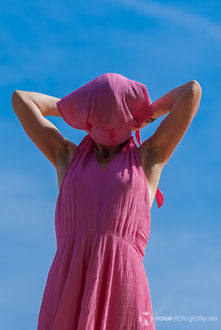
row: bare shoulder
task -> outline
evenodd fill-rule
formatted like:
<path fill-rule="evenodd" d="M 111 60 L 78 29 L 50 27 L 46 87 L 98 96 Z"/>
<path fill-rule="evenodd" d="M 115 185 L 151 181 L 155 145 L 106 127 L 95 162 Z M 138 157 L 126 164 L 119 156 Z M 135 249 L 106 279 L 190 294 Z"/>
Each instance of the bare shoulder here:
<path fill-rule="evenodd" d="M 57 177 L 59 192 L 60 190 L 61 184 L 63 180 L 65 174 L 72 159 L 74 155 L 77 145 L 71 141 L 69 140 L 67 140 L 67 145 L 64 151 L 61 153 L 57 162 L 56 169 L 57 173 Z"/>
<path fill-rule="evenodd" d="M 151 209 L 154 200 L 163 167 L 163 163 L 159 161 L 160 157 L 156 149 L 152 148 L 150 144 L 150 139 L 148 139 L 142 143 L 138 148 L 140 155 L 142 167 L 146 178 L 149 191 L 150 207 Z"/>

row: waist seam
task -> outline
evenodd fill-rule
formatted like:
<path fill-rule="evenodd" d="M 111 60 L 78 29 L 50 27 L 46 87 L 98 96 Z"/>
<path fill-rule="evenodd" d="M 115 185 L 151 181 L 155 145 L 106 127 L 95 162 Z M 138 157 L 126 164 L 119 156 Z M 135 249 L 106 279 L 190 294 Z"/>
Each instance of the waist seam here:
<path fill-rule="evenodd" d="M 89 232 L 93 232 L 97 234 L 107 234 L 111 235 L 116 236 L 122 239 L 131 245 L 131 246 L 135 251 L 138 256 L 138 258 L 142 261 L 143 261 L 143 257 L 138 250 L 135 244 L 134 245 L 135 240 L 129 240 L 128 238 L 124 237 L 121 235 L 113 232 L 92 230 L 78 230 L 80 229 L 73 231 L 67 234 L 61 239 L 59 240 L 59 244 L 57 246 L 58 249 L 66 239 L 70 236 L 74 234 Z"/>

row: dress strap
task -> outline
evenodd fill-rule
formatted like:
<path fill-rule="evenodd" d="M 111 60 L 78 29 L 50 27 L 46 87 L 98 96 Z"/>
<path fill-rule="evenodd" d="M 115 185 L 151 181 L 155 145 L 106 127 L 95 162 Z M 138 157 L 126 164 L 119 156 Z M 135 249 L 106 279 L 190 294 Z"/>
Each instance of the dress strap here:
<path fill-rule="evenodd" d="M 158 186 L 157 189 L 155 196 L 157 203 L 159 209 L 163 204 L 164 200 L 164 196 L 160 189 L 159 188 Z M 135 132 L 135 136 L 137 141 L 139 145 L 141 145 L 140 132 L 140 130 L 138 130 Z"/>

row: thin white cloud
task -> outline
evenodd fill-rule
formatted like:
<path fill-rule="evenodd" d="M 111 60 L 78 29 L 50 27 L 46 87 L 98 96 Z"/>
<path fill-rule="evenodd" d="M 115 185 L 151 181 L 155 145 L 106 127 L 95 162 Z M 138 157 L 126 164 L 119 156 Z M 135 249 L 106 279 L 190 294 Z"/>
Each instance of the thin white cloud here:
<path fill-rule="evenodd" d="M 181 25 L 188 29 L 191 29 L 193 33 L 197 32 L 201 32 L 207 35 L 215 40 L 215 41 L 220 42 L 221 40 L 221 25 L 217 24 L 210 20 L 206 17 L 197 15 L 190 12 L 187 12 L 178 8 L 173 7 L 154 2 L 145 2 L 137 0 L 121 0 L 121 4 L 124 4 L 132 8 L 142 15 L 149 16 L 154 16 L 159 17 L 173 23 Z"/>

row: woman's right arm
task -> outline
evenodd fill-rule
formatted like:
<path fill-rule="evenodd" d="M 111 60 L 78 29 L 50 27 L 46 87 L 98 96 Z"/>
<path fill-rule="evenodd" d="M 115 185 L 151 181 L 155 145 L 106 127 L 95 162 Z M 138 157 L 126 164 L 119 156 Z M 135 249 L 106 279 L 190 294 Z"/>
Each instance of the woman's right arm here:
<path fill-rule="evenodd" d="M 13 93 L 11 101 L 12 107 L 14 111 L 26 133 L 33 142 L 53 165 L 54 165 L 56 169 L 60 162 L 68 158 L 68 148 L 69 142 L 51 122 L 44 117 L 49 115 L 56 116 L 60 116 L 60 115 L 57 109 L 57 103 L 60 99 L 55 97 L 35 92 L 31 92 L 15 90 Z"/>

